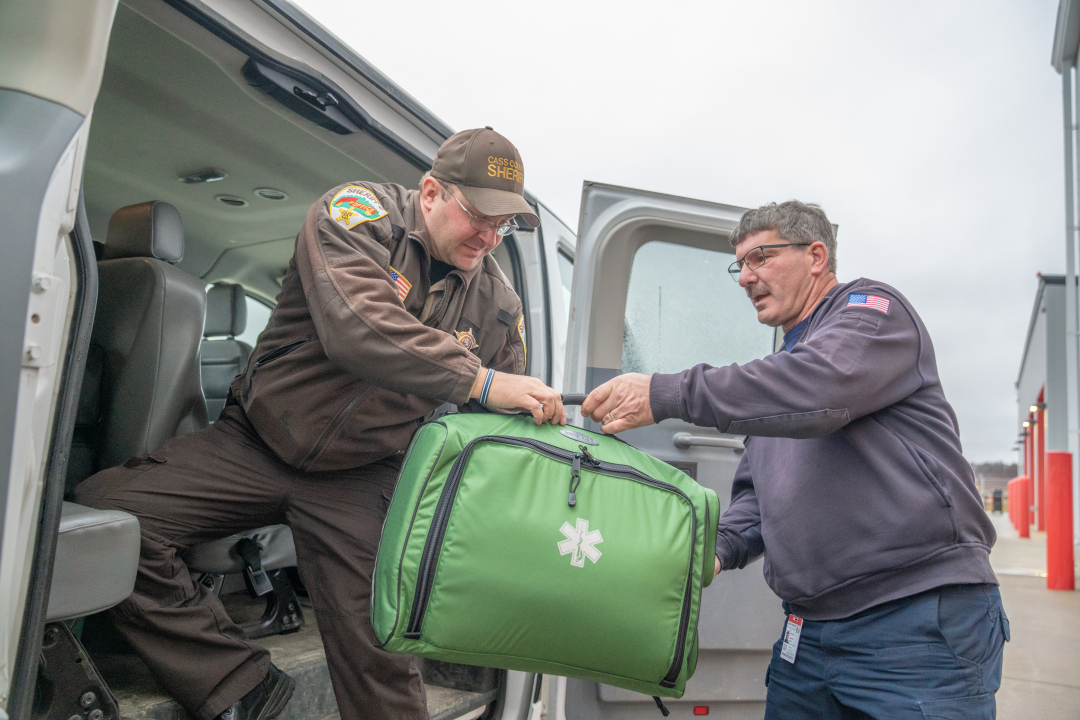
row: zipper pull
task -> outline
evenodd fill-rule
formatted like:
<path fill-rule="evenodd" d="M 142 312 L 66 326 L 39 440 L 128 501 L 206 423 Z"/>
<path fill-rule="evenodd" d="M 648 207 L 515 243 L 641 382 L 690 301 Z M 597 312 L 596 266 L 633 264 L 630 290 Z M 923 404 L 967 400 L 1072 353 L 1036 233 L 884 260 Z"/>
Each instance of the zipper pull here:
<path fill-rule="evenodd" d="M 588 448 L 584 445 L 579 445 L 579 447 L 582 452 L 584 457 L 583 460 L 588 464 L 594 467 L 598 467 L 602 462 L 596 458 L 589 452 Z"/>
<path fill-rule="evenodd" d="M 576 504 L 576 490 L 580 482 L 580 475 L 582 455 L 574 453 L 572 464 L 572 471 L 569 488 L 568 505 L 573 508 Z"/>

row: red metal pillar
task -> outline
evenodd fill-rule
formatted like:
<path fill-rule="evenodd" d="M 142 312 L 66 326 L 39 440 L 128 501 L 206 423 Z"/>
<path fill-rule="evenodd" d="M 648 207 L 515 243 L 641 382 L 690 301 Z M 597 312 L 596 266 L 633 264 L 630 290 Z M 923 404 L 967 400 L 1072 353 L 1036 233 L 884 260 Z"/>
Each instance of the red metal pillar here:
<path fill-rule="evenodd" d="M 1036 470 L 1036 429 L 1033 424 L 1029 429 L 1028 442 L 1029 464 L 1025 471 L 1025 475 L 1028 479 L 1027 494 L 1028 520 L 1029 526 L 1036 526 L 1036 520 L 1035 496 Z"/>
<path fill-rule="evenodd" d="M 1008 503 L 1008 514 L 1010 522 L 1015 530 L 1018 526 L 1015 509 L 1016 507 L 1016 483 L 1018 478 L 1014 478 L 1007 483 L 1007 489 L 1006 491 Z"/>
<path fill-rule="evenodd" d="M 1036 461 L 1037 483 L 1036 499 L 1037 511 L 1037 531 L 1046 531 L 1047 481 L 1046 448 L 1046 412 L 1043 408 L 1036 414 L 1037 424 Z M 1043 397 L 1040 393 L 1040 403 Z"/>
<path fill-rule="evenodd" d="M 1017 479 L 1016 490 L 1017 517 L 1018 521 L 1017 529 L 1020 538 L 1030 538 L 1030 491 L 1031 483 L 1030 478 L 1023 476 Z"/>
<path fill-rule="evenodd" d="M 1075 590 L 1075 579 L 1072 508 L 1072 461 L 1070 452 L 1050 451 L 1047 455 L 1047 571 L 1047 588 L 1053 590 Z"/>

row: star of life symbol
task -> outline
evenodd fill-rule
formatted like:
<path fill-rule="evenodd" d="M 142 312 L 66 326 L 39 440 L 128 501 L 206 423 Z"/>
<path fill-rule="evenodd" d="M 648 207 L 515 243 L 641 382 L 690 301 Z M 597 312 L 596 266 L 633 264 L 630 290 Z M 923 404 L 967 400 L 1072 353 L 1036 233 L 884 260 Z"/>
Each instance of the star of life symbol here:
<path fill-rule="evenodd" d="M 584 567 L 584 561 L 586 557 L 595 564 L 602 555 L 601 551 L 597 550 L 595 545 L 604 541 L 599 530 L 589 530 L 589 521 L 578 517 L 575 528 L 565 521 L 560 529 L 566 539 L 557 543 L 561 555 L 572 554 L 571 566 Z"/>

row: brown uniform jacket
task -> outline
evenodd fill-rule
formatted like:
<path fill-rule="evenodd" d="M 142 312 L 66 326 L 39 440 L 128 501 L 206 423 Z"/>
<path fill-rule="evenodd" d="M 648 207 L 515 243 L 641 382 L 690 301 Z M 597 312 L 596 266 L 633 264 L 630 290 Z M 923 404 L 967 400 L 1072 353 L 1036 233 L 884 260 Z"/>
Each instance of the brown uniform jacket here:
<path fill-rule="evenodd" d="M 331 190 L 310 207 L 269 323 L 260 336 L 244 373 L 233 381 L 231 391 L 266 444 L 287 464 L 307 472 L 359 467 L 405 449 L 415 429 L 442 403 L 466 404 L 481 366 L 518 374 L 524 372 L 526 350 L 521 301 L 493 258 L 488 256 L 470 272 L 455 271 L 431 287 L 429 241 L 417 192 L 397 185 L 356 182 Z"/>

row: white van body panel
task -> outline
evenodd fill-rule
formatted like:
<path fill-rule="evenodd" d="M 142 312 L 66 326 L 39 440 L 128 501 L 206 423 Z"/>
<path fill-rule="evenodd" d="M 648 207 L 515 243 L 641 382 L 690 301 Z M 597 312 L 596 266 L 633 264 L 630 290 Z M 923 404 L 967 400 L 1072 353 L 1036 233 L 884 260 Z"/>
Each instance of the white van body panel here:
<path fill-rule="evenodd" d="M 34 251 L 33 277 L 22 344 L 23 355 L 5 515 L 0 553 L 0 702 L 6 703 L 21 632 L 31 568 L 34 560 L 46 468 L 48 464 L 59 380 L 64 369 L 61 359 L 65 350 L 74 297 L 71 256 L 67 235 L 73 228 L 90 120 L 88 116 L 54 168 L 42 205 Z"/>

